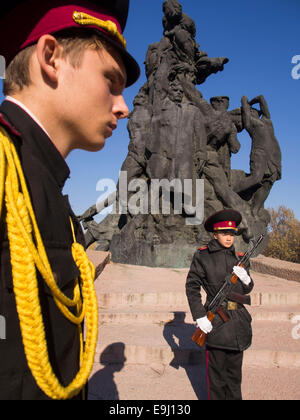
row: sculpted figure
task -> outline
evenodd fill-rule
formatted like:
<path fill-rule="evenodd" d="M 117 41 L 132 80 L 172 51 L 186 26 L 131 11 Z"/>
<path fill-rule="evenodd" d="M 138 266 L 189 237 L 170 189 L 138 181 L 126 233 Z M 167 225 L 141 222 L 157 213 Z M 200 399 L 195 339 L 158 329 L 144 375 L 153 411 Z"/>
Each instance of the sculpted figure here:
<path fill-rule="evenodd" d="M 131 139 L 128 149 L 129 151 L 128 155 L 122 166 L 122 171 L 128 171 L 128 180 L 141 175 L 145 166 L 145 149 L 149 141 L 152 114 L 152 110 L 148 102 L 148 96 L 145 88 L 143 86 L 133 102 L 134 106 L 134 110 L 131 112 L 127 128 Z"/>
<path fill-rule="evenodd" d="M 218 96 L 210 99 L 211 106 L 212 106 L 215 112 L 214 115 L 214 119 L 210 125 L 210 131 L 209 137 L 213 137 L 219 142 L 219 146 L 218 150 L 219 160 L 227 176 L 228 180 L 230 180 L 231 166 L 231 155 L 239 152 L 241 145 L 237 137 L 238 130 L 231 116 L 228 112 L 229 104 L 229 96 Z"/>
<path fill-rule="evenodd" d="M 177 72 L 183 72 L 188 77 L 192 77 L 191 81 L 195 84 L 202 84 L 212 74 L 223 70 L 225 64 L 229 62 L 229 59 L 225 57 L 209 58 L 205 51 L 200 51 L 199 46 L 195 41 L 196 33 L 196 26 L 194 21 L 187 15 L 182 12 L 182 8 L 177 0 L 166 0 L 163 5 L 163 10 L 165 15 L 163 19 L 164 33 L 165 43 L 168 38 L 177 56 L 172 64 L 176 68 Z"/>
<path fill-rule="evenodd" d="M 237 153 L 240 149 L 240 144 L 237 137 L 237 133 L 243 130 L 241 119 L 241 111 L 239 107 L 239 115 L 236 115 L 236 110 L 228 112 L 229 104 L 229 96 L 220 96 L 211 98 L 209 103 L 204 99 L 200 91 L 196 89 L 193 83 L 192 83 L 181 75 L 180 74 L 179 78 L 185 94 L 189 101 L 199 108 L 204 118 L 206 127 L 208 142 L 221 146 L 226 143 L 230 156 Z"/>
<path fill-rule="evenodd" d="M 218 150 L 218 145 L 212 143 L 208 143 L 207 148 L 207 162 L 203 170 L 203 173 L 205 177 L 212 185 L 217 196 L 221 201 L 225 207 L 232 208 L 239 208 L 240 212 L 243 216 L 243 221 L 240 227 L 244 240 L 247 242 L 253 237 L 250 227 L 247 221 L 248 217 L 247 211 L 245 203 L 237 193 L 232 190 L 227 176 L 225 171 L 220 161 Z"/>
<path fill-rule="evenodd" d="M 246 96 L 242 96 L 242 114 L 243 124 L 252 139 L 252 146 L 250 158 L 250 176 L 240 180 L 234 187 L 234 191 L 239 193 L 254 187 L 257 188 L 252 201 L 252 213 L 257 214 L 267 198 L 274 183 L 276 181 L 281 179 L 281 153 L 279 145 L 274 133 L 274 128 L 272 123 L 269 109 L 263 94 L 253 99 L 249 102 Z M 259 111 L 252 107 L 255 103 L 260 105 Z"/>
<path fill-rule="evenodd" d="M 203 169 L 204 178 L 212 185 L 216 195 L 221 201 L 225 207 L 232 208 L 238 208 L 243 216 L 243 221 L 240 227 L 244 240 L 249 241 L 253 236 L 249 225 L 247 221 L 249 217 L 248 214 L 246 204 L 238 194 L 232 190 L 230 183 L 230 154 L 239 152 L 240 145 L 237 138 L 237 130 L 241 131 L 241 127 L 235 124 L 231 114 L 227 112 L 229 105 L 229 97 L 216 97 L 211 99 L 212 105 L 204 100 L 200 92 L 195 89 L 188 81 L 183 84 L 185 93 L 193 103 L 197 105 L 202 114 L 206 123 L 207 133 L 207 144 L 206 146 L 207 160 Z"/>
<path fill-rule="evenodd" d="M 204 119 L 199 109 L 188 101 L 184 94 L 182 86 L 178 79 L 170 83 L 168 95 L 161 104 L 159 111 L 153 115 L 152 122 L 151 141 L 149 145 L 149 150 L 151 153 L 147 166 L 147 173 L 150 179 L 179 179 L 183 182 L 186 179 L 194 179 L 193 168 L 193 162 L 198 161 L 197 178 L 206 158 L 206 133 Z"/>

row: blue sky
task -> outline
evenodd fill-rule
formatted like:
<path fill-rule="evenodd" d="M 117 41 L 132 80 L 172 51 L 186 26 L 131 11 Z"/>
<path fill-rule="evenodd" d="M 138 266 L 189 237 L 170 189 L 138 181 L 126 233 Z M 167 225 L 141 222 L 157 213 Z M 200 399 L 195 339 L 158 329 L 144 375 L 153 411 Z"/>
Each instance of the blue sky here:
<path fill-rule="evenodd" d="M 239 106 L 243 94 L 251 98 L 263 93 L 269 105 L 276 136 L 280 144 L 283 156 L 283 179 L 275 184 L 266 203 L 266 207 L 277 207 L 282 204 L 294 210 L 296 217 L 300 219 L 299 181 L 300 177 L 300 78 L 296 81 L 292 76 L 292 58 L 300 53 L 300 0 L 253 0 L 249 1 L 233 0 L 215 0 L 210 2 L 197 0 L 181 0 L 183 11 L 194 19 L 197 27 L 197 41 L 210 57 L 227 56 L 230 60 L 223 72 L 211 76 L 204 85 L 198 87 L 207 101 L 211 96 L 226 95 L 230 97 L 230 110 Z M 118 131 L 108 140 L 104 149 L 97 153 L 75 151 L 66 159 L 71 171 L 71 177 L 67 182 L 64 192 L 69 195 L 72 206 L 76 214 L 80 214 L 97 201 L 102 193 L 95 188 L 99 180 L 109 178 L 117 181 L 121 165 L 126 157 L 129 140 L 127 129 L 127 121 L 120 121 Z M 140 64 L 142 72 L 141 78 L 134 86 L 125 90 L 124 96 L 130 111 L 133 107 L 132 102 L 139 89 L 145 83 L 144 61 L 149 44 L 160 41 L 162 34 L 162 0 L 132 0 L 127 27 L 125 31 L 128 49 Z M 247 133 L 238 135 L 243 148 L 232 160 L 233 169 L 249 170 L 250 139 Z"/>

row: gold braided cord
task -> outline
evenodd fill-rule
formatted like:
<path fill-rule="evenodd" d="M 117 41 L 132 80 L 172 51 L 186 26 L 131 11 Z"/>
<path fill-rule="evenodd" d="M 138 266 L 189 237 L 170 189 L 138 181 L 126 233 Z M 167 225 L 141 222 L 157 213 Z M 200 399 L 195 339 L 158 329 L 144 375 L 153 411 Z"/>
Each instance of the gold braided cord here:
<path fill-rule="evenodd" d="M 76 280 L 73 299 L 67 298 L 59 289 L 54 278 L 37 224 L 24 176 L 18 156 L 14 146 L 5 130 L 0 126 L 0 222 L 2 215 L 3 198 L 5 198 L 7 213 L 6 219 L 11 259 L 13 284 L 24 349 L 28 365 L 37 384 L 51 399 L 69 399 L 77 395 L 87 382 L 93 365 L 98 333 L 98 317 L 97 300 L 94 286 L 95 268 L 89 260 L 82 246 L 76 242 L 73 226 L 71 223 L 74 240 L 72 247 L 72 254 L 81 274 L 80 280 Z M 37 271 L 39 271 L 52 293 L 55 303 L 66 318 L 78 327 L 80 338 L 80 369 L 73 381 L 66 388 L 60 384 L 50 364 L 39 294 Z M 86 322 L 86 338 L 85 349 L 83 349 L 83 340 L 82 323 L 85 316 Z M 74 308 L 72 313 L 69 308 Z M 76 309 L 76 315 L 72 314 Z"/>
<path fill-rule="evenodd" d="M 6 152 L 6 157 L 11 168 L 15 165 L 16 169 L 13 173 L 15 190 L 17 191 L 18 175 L 26 204 L 31 220 L 37 244 L 37 250 L 31 238 L 27 233 L 19 217 L 15 207 L 14 208 L 18 223 L 24 239 L 34 258 L 35 263 L 37 267 L 54 296 L 54 297 L 67 306 L 75 307 L 78 303 L 78 299 L 74 299 L 72 300 L 68 298 L 59 290 L 52 272 L 38 227 L 32 206 L 24 175 L 22 169 L 17 153 L 11 142 L 10 141 L 11 155 Z M 8 151 L 7 147 L 6 151 Z"/>
<path fill-rule="evenodd" d="M 83 12 L 74 11 L 73 15 L 73 19 L 77 24 L 82 25 L 93 25 L 105 30 L 106 31 L 120 42 L 124 49 L 126 50 L 127 43 L 123 35 L 119 32 L 116 24 L 110 20 L 105 21 L 88 14 Z"/>
<path fill-rule="evenodd" d="M 6 165 L 4 151 L 2 147 L 0 147 L 0 180 L 4 179 L 6 170 Z M 4 195 L 5 186 L 5 182 L 0 182 L 0 221 L 1 223 L 2 210 Z"/>

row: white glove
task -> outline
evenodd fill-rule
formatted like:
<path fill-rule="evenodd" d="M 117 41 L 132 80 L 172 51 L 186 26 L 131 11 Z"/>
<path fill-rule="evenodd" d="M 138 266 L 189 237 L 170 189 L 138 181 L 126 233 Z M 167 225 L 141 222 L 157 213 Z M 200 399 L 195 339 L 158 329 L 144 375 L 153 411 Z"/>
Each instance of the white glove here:
<path fill-rule="evenodd" d="M 233 273 L 241 280 L 241 282 L 247 286 L 251 283 L 251 279 L 247 272 L 244 268 L 239 266 L 235 266 L 233 269 Z"/>
<path fill-rule="evenodd" d="M 196 320 L 196 322 L 199 328 L 206 334 L 210 333 L 211 332 L 213 328 L 212 323 L 208 320 L 207 316 L 200 318 Z"/>

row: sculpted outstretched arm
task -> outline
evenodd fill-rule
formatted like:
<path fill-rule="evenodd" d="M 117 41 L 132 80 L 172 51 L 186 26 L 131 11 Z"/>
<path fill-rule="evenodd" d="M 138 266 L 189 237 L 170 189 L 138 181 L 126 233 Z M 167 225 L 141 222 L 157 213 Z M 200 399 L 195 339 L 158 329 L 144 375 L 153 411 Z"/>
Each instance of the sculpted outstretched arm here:
<path fill-rule="evenodd" d="M 249 102 L 250 106 L 255 104 L 258 103 L 260 104 L 261 113 L 267 118 L 270 119 L 271 117 L 270 113 L 269 108 L 265 99 L 263 95 L 260 95 L 254 98 Z"/>
<path fill-rule="evenodd" d="M 246 129 L 247 130 L 251 130 L 251 109 L 250 105 L 246 96 L 243 96 L 241 100 L 241 104 L 242 104 L 241 108 L 242 114 L 242 118 L 243 124 Z"/>

